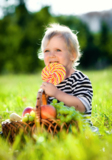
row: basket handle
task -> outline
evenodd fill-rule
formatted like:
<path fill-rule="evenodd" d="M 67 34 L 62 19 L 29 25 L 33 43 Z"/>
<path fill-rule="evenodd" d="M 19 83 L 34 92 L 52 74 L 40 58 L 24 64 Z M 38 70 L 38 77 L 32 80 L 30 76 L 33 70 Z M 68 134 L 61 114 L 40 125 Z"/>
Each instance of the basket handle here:
<path fill-rule="evenodd" d="M 47 105 L 47 94 L 46 96 L 45 91 L 43 91 L 42 94 L 42 105 Z"/>
<path fill-rule="evenodd" d="M 37 94 L 36 107 L 36 123 L 40 123 L 40 117 L 41 103 L 41 92 L 39 90 Z"/>
<path fill-rule="evenodd" d="M 47 105 L 47 100 L 48 96 L 46 95 L 44 90 L 43 89 L 39 89 L 38 93 L 37 94 L 36 108 L 36 122 L 38 123 L 39 121 L 39 124 L 41 120 L 40 113 L 41 109 L 41 105 Z"/>

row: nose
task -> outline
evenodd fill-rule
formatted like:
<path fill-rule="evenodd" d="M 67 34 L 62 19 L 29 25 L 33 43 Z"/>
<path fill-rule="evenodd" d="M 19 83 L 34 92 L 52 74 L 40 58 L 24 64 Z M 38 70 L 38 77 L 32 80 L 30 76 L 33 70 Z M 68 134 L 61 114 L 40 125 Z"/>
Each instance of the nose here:
<path fill-rule="evenodd" d="M 51 57 L 55 57 L 55 52 L 53 51 L 51 51 L 49 55 Z"/>

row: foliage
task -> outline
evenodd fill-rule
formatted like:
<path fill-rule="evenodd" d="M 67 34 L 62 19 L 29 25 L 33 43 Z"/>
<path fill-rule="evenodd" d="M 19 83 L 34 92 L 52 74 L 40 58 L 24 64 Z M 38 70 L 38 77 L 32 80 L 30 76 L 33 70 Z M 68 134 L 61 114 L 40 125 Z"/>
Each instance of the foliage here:
<path fill-rule="evenodd" d="M 73 133 L 66 134 L 64 131 L 54 136 L 50 134 L 44 133 L 38 133 L 34 135 L 34 140 L 27 136 L 23 136 L 24 144 L 21 140 L 21 134 L 17 136 L 15 141 L 13 145 L 11 145 L 4 139 L 0 136 L 0 160 L 18 160 L 25 159 L 29 160 L 33 159 L 37 160 L 39 159 L 44 160 L 57 159 L 61 160 L 63 159 L 67 160 L 71 159 L 80 160 L 101 160 L 105 160 L 112 159 L 111 149 L 112 145 L 112 103 L 111 99 L 112 91 L 112 84 L 111 82 L 112 76 L 111 72 L 112 68 L 108 68 L 108 70 L 96 71 L 83 71 L 91 80 L 93 87 L 94 94 L 92 106 L 93 106 L 91 119 L 93 123 L 93 125 L 99 128 L 99 132 L 98 134 L 91 131 L 91 129 L 87 127 L 79 133 L 73 127 L 72 129 Z M 35 107 L 36 101 L 37 92 L 41 85 L 42 81 L 40 77 L 40 72 L 36 75 L 7 75 L 0 76 L 0 87 L 1 85 L 0 94 L 0 126 L 2 121 L 9 118 L 10 113 L 15 112 L 22 116 L 23 109 L 27 106 L 31 106 Z M 1 125 L 0 130 L 1 132 Z"/>
<path fill-rule="evenodd" d="M 112 33 L 108 28 L 107 23 L 106 25 L 103 21 L 102 23 L 102 27 L 101 32 L 95 34 L 90 32 L 89 29 L 86 24 L 85 24 L 76 16 L 63 16 L 65 15 L 55 16 L 51 15 L 49 11 L 50 7 L 48 6 L 43 7 L 40 11 L 33 13 L 28 12 L 28 11 L 23 0 L 18 0 L 18 3 L 19 2 L 17 6 L 9 6 L 5 7 L 5 11 L 4 18 L 0 20 L 0 73 L 34 73 L 38 71 L 44 66 L 44 62 L 39 59 L 37 55 L 40 52 L 41 40 L 43 36 L 45 27 L 50 23 L 59 23 L 63 25 L 66 25 L 72 29 L 77 34 L 79 41 L 80 45 L 80 49 L 82 53 L 81 64 L 80 66 L 87 69 L 90 68 L 97 68 L 101 69 L 107 66 L 112 63 L 112 46 L 111 48 L 112 40 Z"/>

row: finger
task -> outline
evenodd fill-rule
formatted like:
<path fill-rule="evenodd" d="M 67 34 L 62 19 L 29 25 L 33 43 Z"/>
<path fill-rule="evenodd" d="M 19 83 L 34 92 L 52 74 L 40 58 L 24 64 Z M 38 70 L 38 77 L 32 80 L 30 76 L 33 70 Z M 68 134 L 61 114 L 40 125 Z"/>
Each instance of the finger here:
<path fill-rule="evenodd" d="M 49 82 L 45 82 L 41 83 L 46 85 L 47 84 L 52 84 Z"/>
<path fill-rule="evenodd" d="M 40 86 L 39 92 L 43 92 L 43 90 Z"/>
<path fill-rule="evenodd" d="M 48 83 L 44 82 L 43 81 L 42 86 L 44 86 Z"/>

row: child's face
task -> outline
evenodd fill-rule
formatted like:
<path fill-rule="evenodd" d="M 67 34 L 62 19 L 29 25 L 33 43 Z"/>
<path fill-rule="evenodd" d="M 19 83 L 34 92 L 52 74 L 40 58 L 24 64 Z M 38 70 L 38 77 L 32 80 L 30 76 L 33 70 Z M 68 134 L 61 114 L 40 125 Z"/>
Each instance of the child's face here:
<path fill-rule="evenodd" d="M 44 59 L 45 65 L 49 65 L 47 64 L 55 62 L 61 63 L 66 69 L 71 69 L 72 67 L 72 62 L 74 59 L 73 55 L 70 53 L 69 52 L 67 48 L 66 44 L 63 38 L 59 36 L 55 36 L 53 37 L 49 40 L 49 41 L 45 43 L 44 48 Z"/>

